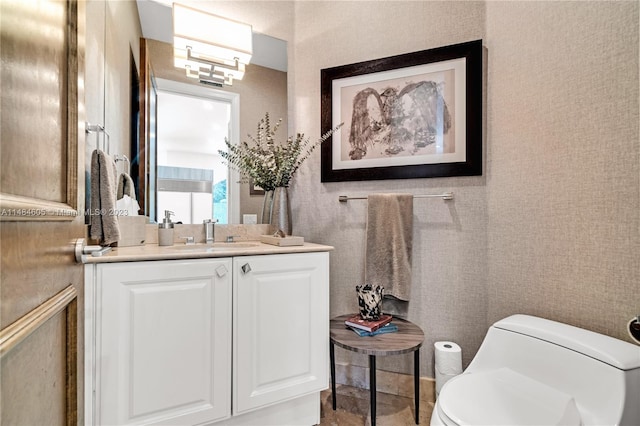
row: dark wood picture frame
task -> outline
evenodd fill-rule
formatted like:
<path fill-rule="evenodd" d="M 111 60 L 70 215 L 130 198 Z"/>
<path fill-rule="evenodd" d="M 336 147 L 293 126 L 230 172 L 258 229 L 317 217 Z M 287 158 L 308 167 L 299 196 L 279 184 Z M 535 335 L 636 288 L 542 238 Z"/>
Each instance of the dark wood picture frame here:
<path fill-rule="evenodd" d="M 249 184 L 249 191 L 250 195 L 264 195 L 266 191 L 262 188 L 256 185 L 253 179 L 250 179 Z"/>
<path fill-rule="evenodd" d="M 323 134 L 343 122 L 343 127 L 321 145 L 321 182 L 443 177 L 482 175 L 482 84 L 482 39 L 468 42 L 321 70 L 321 128 Z"/>

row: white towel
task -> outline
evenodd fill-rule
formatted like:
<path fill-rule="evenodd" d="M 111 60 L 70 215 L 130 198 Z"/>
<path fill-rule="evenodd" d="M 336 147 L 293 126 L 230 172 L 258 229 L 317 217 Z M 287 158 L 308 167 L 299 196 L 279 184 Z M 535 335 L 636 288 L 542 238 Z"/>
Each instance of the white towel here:
<path fill-rule="evenodd" d="M 91 163 L 90 208 L 90 237 L 96 240 L 102 245 L 109 245 L 118 241 L 120 237 L 119 229 L 116 214 L 116 178 L 117 170 L 114 160 L 107 154 L 99 150 L 95 150 L 92 155 Z"/>
<path fill-rule="evenodd" d="M 127 195 L 123 195 L 122 197 L 116 201 L 116 208 L 118 216 L 138 216 L 139 214 L 140 207 L 137 201 L 133 198 Z"/>
<path fill-rule="evenodd" d="M 413 198 L 412 194 L 373 194 L 368 196 L 368 210 L 366 232 L 365 282 L 374 286 L 384 286 L 384 295 L 386 300 L 389 296 L 402 301 L 409 301 L 411 291 L 412 273 Z M 383 311 L 399 314 L 388 309 L 390 305 L 385 299 L 383 303 Z"/>
<path fill-rule="evenodd" d="M 122 199 L 125 195 L 130 197 L 134 200 L 136 200 L 135 190 L 133 181 L 129 174 L 125 173 L 121 173 L 118 178 L 117 196 L 117 200 Z"/>

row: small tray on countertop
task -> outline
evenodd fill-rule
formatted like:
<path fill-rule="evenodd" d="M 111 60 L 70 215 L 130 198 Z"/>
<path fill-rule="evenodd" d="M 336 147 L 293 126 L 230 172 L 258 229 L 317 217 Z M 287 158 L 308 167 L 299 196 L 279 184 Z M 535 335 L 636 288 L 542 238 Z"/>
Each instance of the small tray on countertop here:
<path fill-rule="evenodd" d="M 304 244 L 304 238 L 300 236 L 291 236 L 281 237 L 269 235 L 261 235 L 259 240 L 263 243 L 284 247 L 287 246 L 299 246 Z"/>

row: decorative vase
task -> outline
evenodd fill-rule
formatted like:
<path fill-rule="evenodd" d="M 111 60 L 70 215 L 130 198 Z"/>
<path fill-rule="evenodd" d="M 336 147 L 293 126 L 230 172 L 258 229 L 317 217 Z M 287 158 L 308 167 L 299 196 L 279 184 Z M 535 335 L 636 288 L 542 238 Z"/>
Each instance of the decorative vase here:
<path fill-rule="evenodd" d="M 288 187 L 278 187 L 274 189 L 271 213 L 271 219 L 270 223 L 275 231 L 282 230 L 287 235 L 291 235 L 292 229 L 291 212 L 288 194 Z"/>
<path fill-rule="evenodd" d="M 261 217 L 261 224 L 271 224 L 271 215 L 273 202 L 274 190 L 266 190 L 264 196 Z"/>
<path fill-rule="evenodd" d="M 365 320 L 378 320 L 382 312 L 382 301 L 384 288 L 380 286 L 373 288 L 370 284 L 366 284 L 363 286 L 357 285 L 356 290 L 358 297 L 360 316 Z"/>

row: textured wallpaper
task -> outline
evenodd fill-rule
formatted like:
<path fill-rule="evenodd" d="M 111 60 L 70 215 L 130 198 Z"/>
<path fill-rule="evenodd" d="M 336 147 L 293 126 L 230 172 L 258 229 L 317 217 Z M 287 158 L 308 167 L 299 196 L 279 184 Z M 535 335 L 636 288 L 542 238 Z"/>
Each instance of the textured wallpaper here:
<path fill-rule="evenodd" d="M 414 203 L 413 270 L 412 295 L 409 307 L 409 318 L 424 330 L 426 338 L 421 354 L 421 374 L 433 377 L 433 342 L 440 340 L 454 340 L 462 345 L 465 362 L 470 361 L 486 332 L 487 320 L 487 208 L 486 177 L 473 177 L 326 183 L 320 183 L 320 155 L 315 153 L 298 175 L 292 188 L 294 234 L 304 235 L 307 240 L 332 245 L 330 311 L 332 316 L 357 311 L 356 285 L 363 283 L 365 231 L 367 204 L 365 200 L 338 203 L 338 195 L 363 196 L 377 192 L 407 192 L 415 194 L 428 194 L 455 191 L 455 200 L 449 203 L 439 199 L 416 199 Z M 295 29 L 293 84 L 294 96 L 293 120 L 296 128 L 316 137 L 320 135 L 320 69 L 483 38 L 484 32 L 484 3 L 434 2 L 296 2 Z M 411 355 L 380 358 L 379 369 L 410 373 L 413 361 Z M 367 365 L 366 357 L 343 351 L 336 351 L 338 361 Z"/>
<path fill-rule="evenodd" d="M 487 192 L 488 198 L 488 319 L 490 323 L 512 313 L 528 313 L 568 323 L 627 340 L 625 324 L 640 311 L 640 190 L 639 145 L 638 2 L 489 2 L 487 6 L 488 85 L 489 89 L 488 114 Z"/>
<path fill-rule="evenodd" d="M 331 256 L 331 316 L 357 311 L 355 286 L 363 281 L 366 201 L 338 202 L 338 195 L 365 195 L 375 192 L 406 192 L 424 194 L 454 191 L 456 200 L 417 199 L 414 206 L 414 253 L 412 295 L 408 318 L 422 327 L 426 336 L 420 374 L 433 377 L 433 342 L 451 339 L 462 346 L 464 366 L 474 357 L 490 323 L 514 313 L 527 313 L 570 323 L 627 340 L 623 325 L 640 309 L 640 217 L 640 187 L 638 113 L 638 2 L 338 2 L 295 2 L 295 41 L 290 48 L 290 127 L 317 137 L 320 133 L 320 69 L 483 38 L 485 49 L 485 171 L 483 177 L 320 183 L 320 153 L 316 153 L 300 170 L 291 189 L 294 231 L 308 240 L 335 246 Z M 381 358 L 379 369 L 410 373 L 412 362 L 410 355 Z M 367 365 L 365 357 L 337 350 L 338 361 Z"/>

